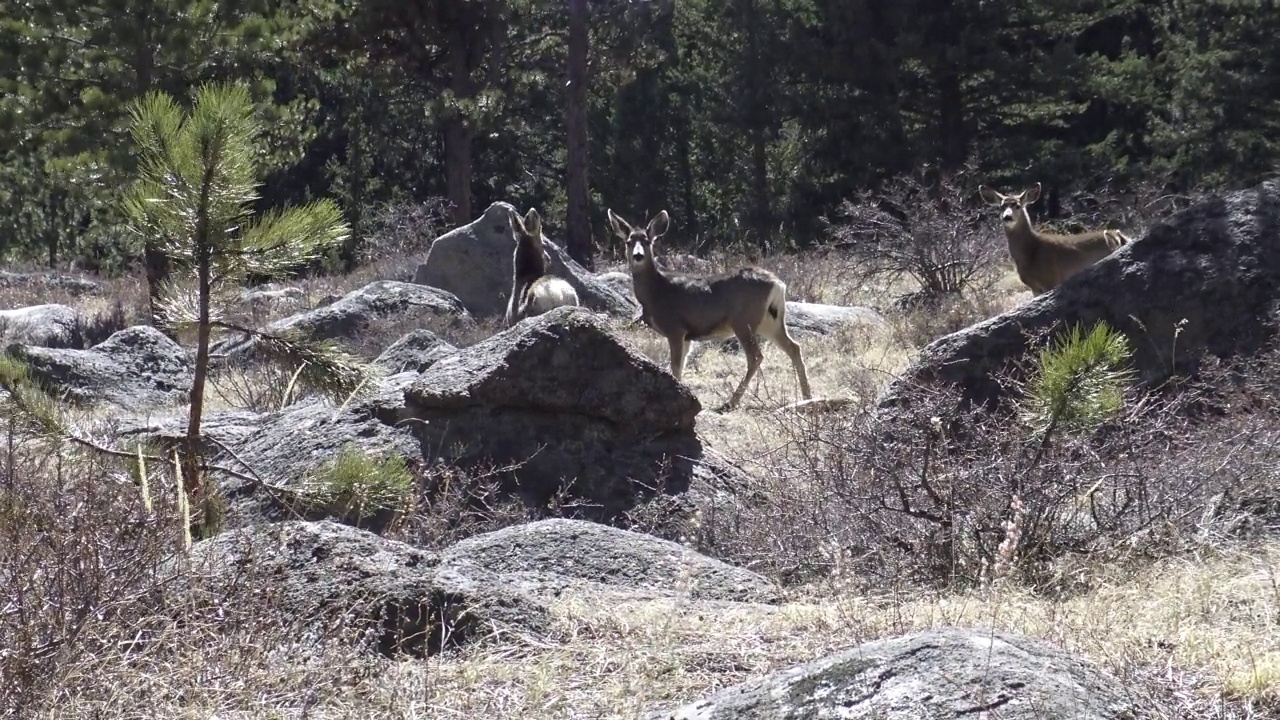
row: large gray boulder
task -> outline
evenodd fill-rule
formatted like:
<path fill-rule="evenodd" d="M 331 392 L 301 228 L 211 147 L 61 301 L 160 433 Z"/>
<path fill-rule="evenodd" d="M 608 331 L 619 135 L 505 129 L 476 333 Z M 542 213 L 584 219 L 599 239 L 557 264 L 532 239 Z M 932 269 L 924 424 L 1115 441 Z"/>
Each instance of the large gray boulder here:
<path fill-rule="evenodd" d="M 547 519 L 474 536 L 447 548 L 441 555 L 441 567 L 454 568 L 459 576 L 471 576 L 479 569 L 497 576 L 503 584 L 534 597 L 556 597 L 573 590 L 602 602 L 607 597 L 645 598 L 678 596 L 694 600 L 764 603 L 778 603 L 780 596 L 779 588 L 761 575 L 700 554 L 675 542 L 587 521 L 564 519 Z"/>
<path fill-rule="evenodd" d="M 954 388 L 965 402 L 995 403 L 1005 395 L 1000 374 L 1017 371 L 1014 361 L 1024 357 L 1053 331 L 1102 320 L 1130 337 L 1135 367 L 1146 382 L 1158 382 L 1174 372 L 1191 372 L 1205 353 L 1225 358 L 1256 353 L 1275 337 L 1280 286 L 1280 181 L 1269 181 L 1254 188 L 1207 199 L 1149 228 L 1144 236 L 1069 279 L 1058 288 L 1006 313 L 930 343 L 880 401 L 884 409 L 907 402 L 918 387 Z"/>
<path fill-rule="evenodd" d="M 0 348 L 14 343 L 34 346 L 56 348 L 72 348 L 83 347 L 82 319 L 79 313 L 71 307 L 60 304 L 43 304 L 0 311 Z"/>
<path fill-rule="evenodd" d="M 943 628 L 866 644 L 762 678 L 739 684 L 674 710 L 650 715 L 650 720 L 802 720 L 813 718 L 841 718 L 845 720 L 920 720 L 924 718 L 992 717 L 1007 720 L 1136 720 L 1164 717 L 1143 698 L 1090 664 L 1044 642 L 1007 633 L 965 628 Z"/>
<path fill-rule="evenodd" d="M 333 522 L 286 521 L 248 526 L 228 531 L 193 545 L 189 564 L 195 572 L 212 580 L 216 588 L 256 583 L 269 586 L 278 611 L 305 632 L 309 624 L 335 620 L 373 623 L 374 649 L 389 658 L 402 654 L 421 657 L 478 640 L 497 632 L 540 635 L 549 627 L 549 614 L 545 606 L 516 591 L 496 583 L 480 583 L 459 577 L 452 571 L 440 572 L 437 555 L 363 530 Z"/>
<path fill-rule="evenodd" d="M 509 213 L 515 209 L 508 202 L 493 202 L 478 219 L 438 237 L 432 244 L 425 260 L 418 266 L 413 282 L 447 290 L 457 296 L 469 311 L 478 316 L 502 315 L 505 311 L 512 285 L 514 238 L 509 221 Z M 635 303 L 608 283 L 602 282 L 575 261 L 556 243 L 544 237 L 544 245 L 551 260 L 547 271 L 562 278 L 574 287 L 583 306 L 620 317 L 632 316 L 635 311 Z"/>
<path fill-rule="evenodd" d="M 135 326 L 115 333 L 99 344 L 88 349 L 48 348 L 14 344 L 7 351 L 26 363 L 31 377 L 71 402 L 82 405 L 105 403 L 140 412 L 187 401 L 193 379 L 192 362 L 189 352 L 152 326 Z"/>
<path fill-rule="evenodd" d="M 605 321 L 584 308 L 563 307 L 522 322 L 427 368 L 405 393 L 405 405 L 395 419 L 411 428 L 444 463 L 480 471 L 494 467 L 509 467 L 499 475 L 504 489 L 517 493 L 533 506 L 544 506 L 561 491 L 587 502 L 595 519 L 610 520 L 659 489 L 672 494 L 720 485 L 725 478 L 739 479 L 736 471 L 704 447 L 693 426 L 701 405 L 692 392 L 634 348 L 612 334 Z"/>

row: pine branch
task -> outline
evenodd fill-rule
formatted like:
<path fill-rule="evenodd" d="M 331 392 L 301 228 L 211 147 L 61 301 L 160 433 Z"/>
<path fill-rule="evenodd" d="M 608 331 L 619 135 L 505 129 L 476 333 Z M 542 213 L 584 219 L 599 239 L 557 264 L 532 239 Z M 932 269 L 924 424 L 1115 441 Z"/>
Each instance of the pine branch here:
<path fill-rule="evenodd" d="M 299 384 L 319 391 L 336 400 L 345 400 L 381 374 L 374 366 L 361 358 L 342 350 L 335 342 L 311 340 L 294 331 L 279 334 L 247 328 L 234 323 L 219 320 L 211 323 L 213 327 L 245 334 L 255 341 L 255 349 L 269 361 L 300 369 L 297 380 Z"/>

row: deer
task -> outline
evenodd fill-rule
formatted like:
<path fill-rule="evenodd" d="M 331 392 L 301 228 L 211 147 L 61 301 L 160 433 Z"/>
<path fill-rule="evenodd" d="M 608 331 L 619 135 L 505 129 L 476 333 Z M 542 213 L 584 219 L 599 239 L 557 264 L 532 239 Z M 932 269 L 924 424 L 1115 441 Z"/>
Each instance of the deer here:
<path fill-rule="evenodd" d="M 513 283 L 505 317 L 507 328 L 525 318 L 542 314 L 556 307 L 568 305 L 575 306 L 580 304 L 576 291 L 567 281 L 546 272 L 551 258 L 544 247 L 540 217 L 535 208 L 531 208 L 523 219 L 514 211 L 510 211 L 509 218 L 515 241 L 513 260 Z"/>
<path fill-rule="evenodd" d="M 607 215 L 612 231 L 630 246 L 630 266 L 635 294 L 641 308 L 633 322 L 642 322 L 668 340 L 671 372 L 677 381 L 681 380 L 691 341 L 720 340 L 736 336 L 747 358 L 746 373 L 728 400 L 717 411 L 727 412 L 737 407 L 764 359 L 759 337 L 767 338 L 787 354 L 795 370 L 804 400 L 812 399 L 802 348 L 789 334 L 786 324 L 786 285 L 774 273 L 759 267 L 744 267 L 732 272 L 707 276 L 662 271 L 655 263 L 653 251 L 656 242 L 667 233 L 670 223 L 668 212 L 662 209 L 643 227 L 635 227 L 608 208 Z"/>
<path fill-rule="evenodd" d="M 1040 197 L 1041 183 L 1037 183 L 1015 195 L 1006 195 L 984 185 L 979 186 L 979 194 L 987 204 L 1002 208 L 1001 218 L 1009 249 L 1020 280 L 1037 296 L 1053 290 L 1072 276 L 1133 241 L 1118 230 L 1108 229 L 1065 235 L 1038 232 L 1032 227 L 1027 207 Z"/>

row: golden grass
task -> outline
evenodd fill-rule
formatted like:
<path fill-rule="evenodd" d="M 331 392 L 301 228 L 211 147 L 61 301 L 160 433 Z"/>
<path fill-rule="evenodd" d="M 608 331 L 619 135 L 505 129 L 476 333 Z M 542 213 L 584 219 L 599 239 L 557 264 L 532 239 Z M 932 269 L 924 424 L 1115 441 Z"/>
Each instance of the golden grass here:
<path fill-rule="evenodd" d="M 1258 705 L 1255 718 L 1280 707 L 1278 592 L 1274 581 L 1280 570 L 1280 542 L 1206 557 L 1167 561 L 1128 577 L 1120 572 L 1089 594 L 1059 601 L 1033 597 L 1010 585 L 936 597 L 915 595 L 849 596 L 837 585 L 798 589 L 792 600 L 778 607 L 742 604 L 717 606 L 673 598 L 602 604 L 572 593 L 553 604 L 553 626 L 549 638 L 508 638 L 425 661 L 388 662 L 378 673 L 332 695 L 311 710 L 311 717 L 352 717 L 356 706 L 369 717 L 600 718 L 630 718 L 692 700 L 719 689 L 864 642 L 930 628 L 957 625 L 1017 632 L 1046 640 L 1088 658 L 1129 685 L 1173 703 L 1177 717 L 1249 717 L 1245 710 L 1217 706 L 1215 697 L 1246 697 Z"/>

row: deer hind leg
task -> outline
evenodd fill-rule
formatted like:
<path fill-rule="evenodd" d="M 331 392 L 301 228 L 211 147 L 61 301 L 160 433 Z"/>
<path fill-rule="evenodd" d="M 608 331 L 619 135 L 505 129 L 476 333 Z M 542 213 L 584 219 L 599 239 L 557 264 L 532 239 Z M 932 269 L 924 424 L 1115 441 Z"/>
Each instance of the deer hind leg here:
<path fill-rule="evenodd" d="M 670 353 L 670 359 L 671 373 L 679 382 L 682 378 L 682 374 L 690 345 L 690 341 L 683 335 L 668 337 Z"/>
<path fill-rule="evenodd" d="M 747 323 L 734 323 L 733 330 L 746 356 L 747 362 L 746 373 L 728 401 L 718 409 L 723 412 L 734 409 L 738 405 L 750 382 L 757 372 L 763 360 L 763 354 L 756 331 Z"/>
<path fill-rule="evenodd" d="M 807 373 L 807 368 L 800 345 L 790 336 L 785 323 L 785 300 L 775 305 L 771 304 L 767 310 L 761 326 L 760 333 L 784 351 L 791 361 L 799 383 L 802 397 L 806 399 L 811 399 L 812 395 Z M 777 308 L 777 315 L 772 314 Z"/>

